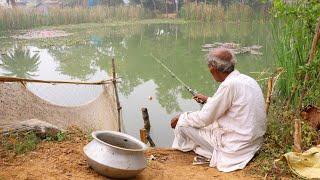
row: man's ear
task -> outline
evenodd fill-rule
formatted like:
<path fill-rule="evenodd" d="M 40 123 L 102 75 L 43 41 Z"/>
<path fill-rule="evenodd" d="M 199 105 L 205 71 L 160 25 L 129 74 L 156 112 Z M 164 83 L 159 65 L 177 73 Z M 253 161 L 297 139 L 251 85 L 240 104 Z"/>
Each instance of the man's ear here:
<path fill-rule="evenodd" d="M 209 66 L 209 70 L 211 73 L 212 75 L 214 73 L 215 69 L 212 65 L 210 68 Z"/>

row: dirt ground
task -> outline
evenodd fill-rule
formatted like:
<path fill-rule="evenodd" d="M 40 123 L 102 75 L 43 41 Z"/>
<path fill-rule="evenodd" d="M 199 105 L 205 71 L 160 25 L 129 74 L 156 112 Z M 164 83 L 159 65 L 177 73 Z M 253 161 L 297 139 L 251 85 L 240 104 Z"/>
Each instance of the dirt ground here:
<path fill-rule="evenodd" d="M 89 142 L 85 136 L 77 136 L 61 142 L 48 141 L 39 143 L 35 150 L 22 155 L 16 156 L 8 153 L 2 149 L 0 149 L 0 180 L 21 179 L 107 179 L 96 173 L 88 166 L 82 148 Z M 238 171 L 231 173 L 222 173 L 213 168 L 209 168 L 208 166 L 195 166 L 191 165 L 194 154 L 192 153 L 183 153 L 171 149 L 151 148 L 144 154 L 148 157 L 151 155 L 155 156 L 155 160 L 149 161 L 147 168 L 135 178 L 140 180 L 147 179 L 228 179 L 261 179 L 261 177 L 246 174 L 246 170 Z"/>

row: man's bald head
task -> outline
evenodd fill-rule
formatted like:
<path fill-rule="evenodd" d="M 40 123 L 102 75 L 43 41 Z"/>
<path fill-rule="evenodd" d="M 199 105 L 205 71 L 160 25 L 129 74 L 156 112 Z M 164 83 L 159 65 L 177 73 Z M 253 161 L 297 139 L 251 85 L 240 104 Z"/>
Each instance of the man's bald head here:
<path fill-rule="evenodd" d="M 207 60 L 209 68 L 210 67 L 214 67 L 219 71 L 225 73 L 230 73 L 233 71 L 235 66 L 236 60 L 233 54 L 230 50 L 223 48 L 216 48 L 209 52 L 209 53 L 207 56 Z"/>

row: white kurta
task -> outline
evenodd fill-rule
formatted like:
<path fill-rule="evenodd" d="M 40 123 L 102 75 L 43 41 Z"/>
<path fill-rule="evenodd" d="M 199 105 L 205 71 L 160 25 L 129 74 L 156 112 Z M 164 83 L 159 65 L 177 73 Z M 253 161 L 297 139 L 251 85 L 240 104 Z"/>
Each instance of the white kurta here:
<path fill-rule="evenodd" d="M 219 171 L 228 172 L 244 168 L 261 146 L 263 141 L 263 136 L 266 130 L 266 117 L 264 100 L 262 91 L 257 82 L 251 77 L 239 73 L 236 69 L 222 82 L 213 97 L 209 97 L 206 103 L 200 111 L 183 113 L 180 117 L 175 130 L 175 138 L 172 147 L 183 151 L 193 150 L 201 155 L 211 154 L 210 167 L 216 167 Z M 201 147 L 197 147 L 196 143 L 189 139 L 184 137 L 179 129 L 182 127 L 191 127 L 196 129 L 200 136 L 212 146 L 213 152 L 205 152 Z"/>

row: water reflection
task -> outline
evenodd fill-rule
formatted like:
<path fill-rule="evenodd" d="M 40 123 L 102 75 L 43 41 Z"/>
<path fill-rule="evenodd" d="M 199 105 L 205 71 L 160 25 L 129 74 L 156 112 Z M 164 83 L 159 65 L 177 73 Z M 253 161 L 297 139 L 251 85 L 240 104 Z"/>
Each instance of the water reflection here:
<path fill-rule="evenodd" d="M 121 94 L 121 101 L 123 106 L 126 129 L 128 133 L 137 136 L 142 124 L 140 108 L 144 106 L 148 107 L 151 119 L 152 129 L 156 143 L 161 146 L 167 146 L 171 143 L 172 133 L 168 125 L 169 118 L 177 112 L 200 109 L 197 103 L 191 100 L 191 95 L 157 63 L 152 59 L 151 54 L 161 59 L 181 79 L 192 88 L 207 95 L 212 95 L 219 84 L 213 83 L 204 60 L 205 53 L 201 51 L 201 45 L 216 42 L 233 42 L 248 46 L 258 44 L 264 46 L 261 50 L 264 56 L 244 55 L 237 55 L 238 62 L 237 69 L 246 74 L 250 74 L 251 71 L 262 71 L 272 66 L 273 54 L 271 50 L 271 38 L 268 31 L 268 24 L 240 23 L 242 24 L 232 23 L 213 24 L 203 23 L 193 23 L 181 25 L 169 24 L 145 25 L 134 25 L 114 27 L 108 27 L 75 31 L 73 38 L 84 39 L 86 43 L 80 45 L 51 47 L 46 51 L 45 58 L 40 58 L 41 63 L 47 62 L 46 66 L 41 66 L 38 70 L 32 66 L 23 71 L 32 74 L 38 72 L 39 78 L 62 79 L 95 80 L 105 79 L 111 71 L 111 60 L 114 56 L 116 60 L 118 76 L 122 77 L 122 82 L 119 87 Z M 19 72 L 21 64 L 16 66 L 12 65 L 10 72 Z M 83 91 L 79 98 L 94 98 Z M 153 96 L 153 101 L 148 100 L 148 96 Z M 57 98 L 46 98 L 53 102 Z M 63 93 L 60 89 L 56 94 Z M 58 98 L 63 104 L 64 99 Z M 51 93 L 42 93 L 45 96 Z M 51 73 L 50 77 L 45 74 Z M 74 89 L 79 93 L 79 89 Z"/>
<path fill-rule="evenodd" d="M 82 46 L 77 46 L 67 47 L 52 49 L 50 51 L 51 54 L 54 54 L 55 58 L 57 61 L 59 65 L 58 66 L 57 71 L 62 73 L 64 75 L 68 76 L 72 79 L 88 80 L 97 70 L 92 64 L 93 64 L 97 55 L 97 49 L 93 46 L 89 45 L 85 46 L 84 45 Z"/>
<path fill-rule="evenodd" d="M 2 63 L 0 66 L 3 71 L 6 71 L 2 73 L 8 76 L 12 76 L 26 78 L 31 78 L 36 75 L 38 71 L 38 67 L 40 62 L 38 53 L 31 53 L 30 49 L 27 48 L 29 47 L 22 47 L 16 46 L 7 52 L 7 54 L 2 55 L 1 59 Z"/>

